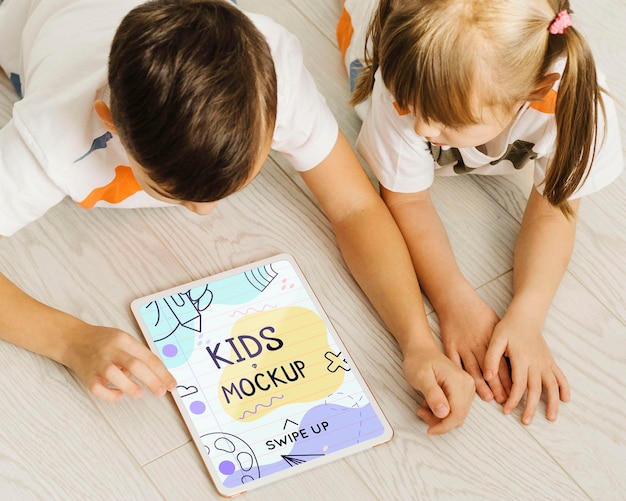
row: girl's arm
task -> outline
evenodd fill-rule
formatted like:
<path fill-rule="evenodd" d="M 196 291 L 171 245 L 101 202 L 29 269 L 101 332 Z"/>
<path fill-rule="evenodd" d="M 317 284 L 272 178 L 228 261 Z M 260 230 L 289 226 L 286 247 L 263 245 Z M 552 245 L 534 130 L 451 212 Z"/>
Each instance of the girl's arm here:
<path fill-rule="evenodd" d="M 554 207 L 534 188 L 527 203 L 515 249 L 514 264 L 514 285 L 513 298 L 506 313 L 496 328 L 485 359 L 486 377 L 488 381 L 505 353 L 510 359 L 513 384 L 509 397 L 504 405 L 504 412 L 509 413 L 515 408 L 528 388 L 528 393 L 522 419 L 523 424 L 530 424 L 543 391 L 545 391 L 547 403 L 546 416 L 553 421 L 557 416 L 559 399 L 568 402 L 570 395 L 569 383 L 554 360 L 541 332 L 548 310 L 568 264 L 574 244 L 576 223 L 575 218 L 567 219 L 558 208 Z M 575 212 L 579 209 L 579 199 L 569 202 Z"/>
<path fill-rule="evenodd" d="M 156 395 L 162 395 L 176 386 L 175 380 L 158 358 L 146 347 L 129 334 L 117 329 L 90 325 L 72 316 L 42 304 L 26 294 L 0 273 L 0 338 L 13 344 L 61 363 L 72 369 L 83 383 L 99 398 L 110 401 L 119 399 L 125 393 L 135 397 L 141 396 L 142 388 L 131 379 L 131 375 L 141 381 Z"/>
<path fill-rule="evenodd" d="M 424 395 L 426 402 L 418 414 L 430 425 L 429 433 L 444 433 L 462 424 L 470 408 L 474 393 L 474 386 L 471 378 L 447 358 L 436 345 L 427 322 L 420 290 L 404 240 L 388 210 L 363 170 L 345 137 L 340 132 L 334 148 L 322 163 L 310 170 L 301 173 L 304 180 L 314 194 L 332 225 L 345 260 L 353 275 L 398 342 L 404 357 L 403 368 L 407 381 Z"/>
<path fill-rule="evenodd" d="M 482 371 L 484 358 L 493 330 L 499 319 L 493 310 L 483 302 L 462 274 L 457 264 L 445 229 L 432 203 L 427 190 L 416 193 L 402 193 L 392 192 L 381 187 L 381 192 L 406 241 L 420 283 L 439 316 L 445 352 L 451 360 L 463 367 L 473 377 L 479 395 L 487 402 L 495 397 L 499 403 L 505 402 L 510 381 L 504 361 L 489 385 L 485 381 Z"/>

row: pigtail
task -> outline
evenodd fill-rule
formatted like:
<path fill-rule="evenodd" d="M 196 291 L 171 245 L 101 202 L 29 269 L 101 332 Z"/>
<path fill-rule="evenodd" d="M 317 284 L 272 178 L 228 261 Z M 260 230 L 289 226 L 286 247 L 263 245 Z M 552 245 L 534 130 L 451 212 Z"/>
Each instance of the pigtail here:
<path fill-rule="evenodd" d="M 566 53 L 567 61 L 561 80 L 557 97 L 555 114 L 557 130 L 555 157 L 548 169 L 545 182 L 544 195 L 553 206 L 559 207 L 567 217 L 575 215 L 567 200 L 588 175 L 588 167 L 593 161 L 597 147 L 598 119 L 599 108 L 604 114 L 604 108 L 597 79 L 595 64 L 590 48 L 579 32 L 574 27 L 569 27 L 561 34 L 550 35 L 550 45 L 562 45 L 562 52 Z"/>
<path fill-rule="evenodd" d="M 374 84 L 374 76 L 379 66 L 379 49 L 381 34 L 386 21 L 393 9 L 394 5 L 394 0 L 380 0 L 375 14 L 368 28 L 366 37 L 364 59 L 364 67 L 358 78 L 350 103 L 353 107 L 368 98 L 371 94 Z"/>

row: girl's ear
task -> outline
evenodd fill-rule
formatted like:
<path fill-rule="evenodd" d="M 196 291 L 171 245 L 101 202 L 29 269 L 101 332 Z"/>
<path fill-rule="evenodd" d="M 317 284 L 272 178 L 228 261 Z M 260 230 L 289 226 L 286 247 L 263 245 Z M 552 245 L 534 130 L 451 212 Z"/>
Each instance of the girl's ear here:
<path fill-rule="evenodd" d="M 560 79 L 560 75 L 557 73 L 550 73 L 541 79 L 535 86 L 534 90 L 530 95 L 528 101 L 540 101 L 546 97 L 546 96 L 552 88 L 555 82 Z"/>
<path fill-rule="evenodd" d="M 117 132 L 112 120 L 111 110 L 104 101 L 100 100 L 96 100 L 94 104 L 94 109 L 96 113 L 102 122 L 109 131 L 113 134 L 117 135 Z"/>

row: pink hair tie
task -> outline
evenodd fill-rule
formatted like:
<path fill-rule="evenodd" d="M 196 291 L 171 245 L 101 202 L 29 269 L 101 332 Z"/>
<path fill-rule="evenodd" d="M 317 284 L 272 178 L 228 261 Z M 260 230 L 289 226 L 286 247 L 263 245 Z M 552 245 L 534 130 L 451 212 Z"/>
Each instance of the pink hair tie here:
<path fill-rule="evenodd" d="M 556 17 L 552 22 L 549 27 L 549 32 L 552 34 L 563 34 L 566 28 L 572 26 L 572 22 L 567 10 L 561 10 Z"/>

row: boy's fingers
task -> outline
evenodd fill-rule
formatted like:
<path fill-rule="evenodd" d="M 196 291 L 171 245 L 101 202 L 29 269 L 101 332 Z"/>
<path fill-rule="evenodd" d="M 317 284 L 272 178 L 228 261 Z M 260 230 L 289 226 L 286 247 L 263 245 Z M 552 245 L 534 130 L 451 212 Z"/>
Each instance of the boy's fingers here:
<path fill-rule="evenodd" d="M 156 396 L 163 396 L 166 392 L 168 388 L 154 370 L 139 359 L 132 359 L 127 366 L 127 368 L 135 378 L 141 382 Z"/>
<path fill-rule="evenodd" d="M 97 383 L 92 384 L 89 388 L 93 395 L 102 400 L 108 402 L 113 402 L 118 400 L 123 397 L 123 392 L 116 388 L 109 388 L 100 382 L 95 382 Z"/>
<path fill-rule="evenodd" d="M 160 359 L 154 354 L 150 351 L 150 357 L 147 364 L 148 368 L 157 376 L 159 380 L 165 387 L 166 391 L 173 391 L 176 387 L 177 383 L 174 377 L 168 370 Z"/>
<path fill-rule="evenodd" d="M 428 435 L 439 435 L 444 434 L 450 431 L 455 427 L 450 424 L 444 420 L 429 427 L 427 431 Z"/>
<path fill-rule="evenodd" d="M 445 351 L 445 355 L 454 363 L 460 368 L 463 368 L 462 359 L 462 358 L 459 352 L 455 349 L 448 349 Z"/>
<path fill-rule="evenodd" d="M 417 411 L 417 414 L 428 426 L 427 434 L 432 435 L 438 435 L 443 434 L 451 430 L 453 426 L 452 426 L 450 422 L 444 422 L 447 420 L 442 420 L 436 417 L 426 403 Z"/>
<path fill-rule="evenodd" d="M 440 422 L 441 420 L 434 415 L 426 403 L 417 410 L 418 417 L 422 419 L 429 427 L 435 424 Z"/>
<path fill-rule="evenodd" d="M 139 398 L 143 392 L 140 386 L 124 374 L 120 368 L 114 365 L 110 365 L 105 372 L 104 377 L 109 383 L 120 390 L 124 393 L 135 398 Z M 132 369 L 128 369 L 132 372 Z"/>
<path fill-rule="evenodd" d="M 433 435 L 443 434 L 462 425 L 474 397 L 474 388 L 471 384 L 467 386 L 467 391 L 456 391 L 447 396 L 442 387 L 434 383 L 431 387 L 422 391 L 425 397 L 424 405 L 417 412 L 418 416 L 422 419 L 429 425 L 428 434 Z M 465 375 L 464 377 L 469 381 L 471 380 Z"/>
<path fill-rule="evenodd" d="M 442 419 L 448 415 L 450 411 L 450 407 L 444 391 L 436 384 L 424 391 L 426 403 L 431 411 L 437 418 Z"/>
<path fill-rule="evenodd" d="M 167 369 L 159 357 L 145 346 L 132 338 L 133 343 L 128 348 L 128 354 L 133 358 L 128 362 L 123 365 L 131 370 L 134 376 L 143 382 L 154 393 L 158 395 L 163 393 L 156 387 L 163 385 L 167 391 L 173 391 L 176 387 L 176 380 Z M 136 369 L 128 367 L 134 358 L 143 364 L 152 373 L 150 374 L 138 365 Z M 154 380 L 154 376 L 159 379 L 160 383 L 158 385 Z"/>
<path fill-rule="evenodd" d="M 454 412 L 449 414 L 446 418 L 439 420 L 429 426 L 428 433 L 430 435 L 437 435 L 446 433 L 452 430 L 452 429 L 460 427 L 464 421 L 466 414 L 464 413 L 459 413 L 452 411 Z"/>

